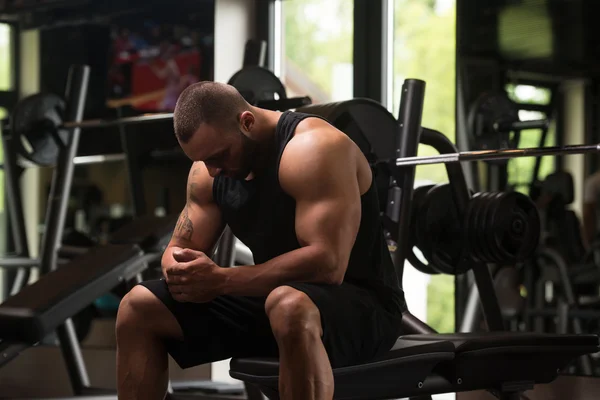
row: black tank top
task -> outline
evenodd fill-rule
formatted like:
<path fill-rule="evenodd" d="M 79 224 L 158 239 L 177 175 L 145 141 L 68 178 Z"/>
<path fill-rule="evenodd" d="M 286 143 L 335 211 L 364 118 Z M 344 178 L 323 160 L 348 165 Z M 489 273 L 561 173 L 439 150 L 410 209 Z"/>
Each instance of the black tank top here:
<path fill-rule="evenodd" d="M 240 180 L 220 175 L 215 177 L 213 185 L 213 197 L 220 209 L 224 220 L 229 226 L 236 237 L 249 247 L 253 254 L 255 263 L 259 264 L 300 247 L 295 232 L 295 200 L 282 190 L 278 177 L 280 159 L 288 142 L 293 138 L 296 127 L 304 118 L 319 116 L 287 111 L 280 116 L 275 133 L 275 154 L 271 163 L 262 174 L 251 180 Z M 376 291 L 388 308 L 394 312 L 404 311 L 405 305 L 403 293 L 394 268 L 382 230 L 375 179 L 373 176 L 371 187 L 361 197 L 361 222 L 349 262 L 344 281 Z"/>

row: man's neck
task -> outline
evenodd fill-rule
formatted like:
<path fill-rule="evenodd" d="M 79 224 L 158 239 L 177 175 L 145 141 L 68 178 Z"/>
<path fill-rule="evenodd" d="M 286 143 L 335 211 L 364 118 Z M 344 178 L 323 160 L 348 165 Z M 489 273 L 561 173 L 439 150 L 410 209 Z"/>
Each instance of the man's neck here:
<path fill-rule="evenodd" d="M 254 128 L 250 134 L 250 137 L 254 140 L 260 143 L 267 142 L 272 142 L 279 119 L 282 113 L 278 111 L 274 111 L 253 107 L 252 111 L 256 117 L 255 120 L 255 124 Z"/>
<path fill-rule="evenodd" d="M 256 159 L 256 164 L 250 176 L 260 175 L 264 169 L 268 166 L 273 156 L 276 128 L 282 113 L 277 111 L 272 111 L 254 107 L 253 112 L 256 115 L 255 126 L 251 134 L 251 138 L 259 143 L 258 153 Z"/>

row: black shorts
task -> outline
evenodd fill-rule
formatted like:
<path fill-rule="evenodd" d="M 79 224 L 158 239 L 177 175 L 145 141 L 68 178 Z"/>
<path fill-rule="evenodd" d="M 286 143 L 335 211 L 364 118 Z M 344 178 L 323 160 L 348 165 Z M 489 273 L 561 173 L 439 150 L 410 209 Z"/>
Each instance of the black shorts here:
<path fill-rule="evenodd" d="M 208 303 L 180 303 L 173 299 L 164 280 L 153 280 L 141 283 L 162 301 L 173 314 L 181 326 L 184 336 L 184 340 L 168 340 L 167 347 L 169 353 L 181 368 L 185 368 L 235 357 L 278 357 L 278 350 L 265 309 L 265 297 L 221 296 Z M 387 352 L 394 344 L 400 332 L 400 314 L 388 311 L 372 291 L 345 282 L 338 286 L 302 283 L 298 283 L 287 285 L 307 294 L 320 310 L 323 332 L 322 340 L 333 368 L 356 364 L 367 361 Z"/>

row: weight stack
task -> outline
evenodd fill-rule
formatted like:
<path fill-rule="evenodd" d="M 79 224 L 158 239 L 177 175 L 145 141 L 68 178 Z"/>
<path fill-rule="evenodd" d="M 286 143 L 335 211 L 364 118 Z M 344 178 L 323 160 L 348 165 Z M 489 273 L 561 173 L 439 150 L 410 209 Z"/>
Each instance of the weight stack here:
<path fill-rule="evenodd" d="M 482 192 L 474 195 L 469 203 L 464 219 L 464 239 L 468 247 L 469 253 L 473 260 L 487 263 L 502 264 L 510 264 L 526 260 L 534 254 L 539 242 L 541 231 L 541 223 L 538 211 L 532 200 L 524 194 L 516 192 Z"/>

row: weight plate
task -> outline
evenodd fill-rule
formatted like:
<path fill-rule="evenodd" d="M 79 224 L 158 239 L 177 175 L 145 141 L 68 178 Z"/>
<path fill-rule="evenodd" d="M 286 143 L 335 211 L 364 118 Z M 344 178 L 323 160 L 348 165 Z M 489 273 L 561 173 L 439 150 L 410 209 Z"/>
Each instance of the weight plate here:
<path fill-rule="evenodd" d="M 435 186 L 428 191 L 423 202 L 417 222 L 422 225 L 423 235 L 426 244 L 424 254 L 432 268 L 441 273 L 448 274 L 455 274 L 462 273 L 460 262 L 462 254 L 462 229 L 453 200 L 449 183 Z"/>
<path fill-rule="evenodd" d="M 280 80 L 274 73 L 267 69 L 256 66 L 252 66 L 243 68 L 234 74 L 230 79 L 228 83 L 236 88 L 249 103 L 255 105 L 261 101 L 275 100 L 287 98 L 286 92 L 285 88 Z"/>
<path fill-rule="evenodd" d="M 487 231 L 489 227 L 487 224 L 487 208 L 490 203 L 490 197 L 494 194 L 489 192 L 481 192 L 474 195 L 469 204 L 469 211 L 467 214 L 467 220 L 466 224 L 468 231 L 467 237 L 468 237 L 471 256 L 475 261 L 484 262 L 492 262 L 493 258 L 489 251 L 486 236 Z"/>
<path fill-rule="evenodd" d="M 65 103 L 59 96 L 49 93 L 39 93 L 26 97 L 18 102 L 11 117 L 11 129 L 17 140 L 17 149 L 22 156 L 34 163 L 41 166 L 54 166 L 57 160 L 60 148 L 55 137 L 55 133 L 66 143 L 69 131 L 58 128 L 62 125 Z"/>
<path fill-rule="evenodd" d="M 541 223 L 538 211 L 531 199 L 521 193 L 515 192 L 510 192 L 502 195 L 493 214 L 494 238 L 494 246 L 502 256 L 504 262 L 513 262 L 522 261 L 532 256 L 538 246 L 541 230 Z"/>
<path fill-rule="evenodd" d="M 502 200 L 507 193 L 505 192 L 497 192 L 489 195 L 489 202 L 486 206 L 486 222 L 485 220 L 486 228 L 484 233 L 486 246 L 485 249 L 489 258 L 489 262 L 496 263 L 509 262 L 506 254 L 498 245 L 497 235 L 500 228 L 497 226 L 495 218 L 497 216 L 496 211 L 501 208 Z"/>

